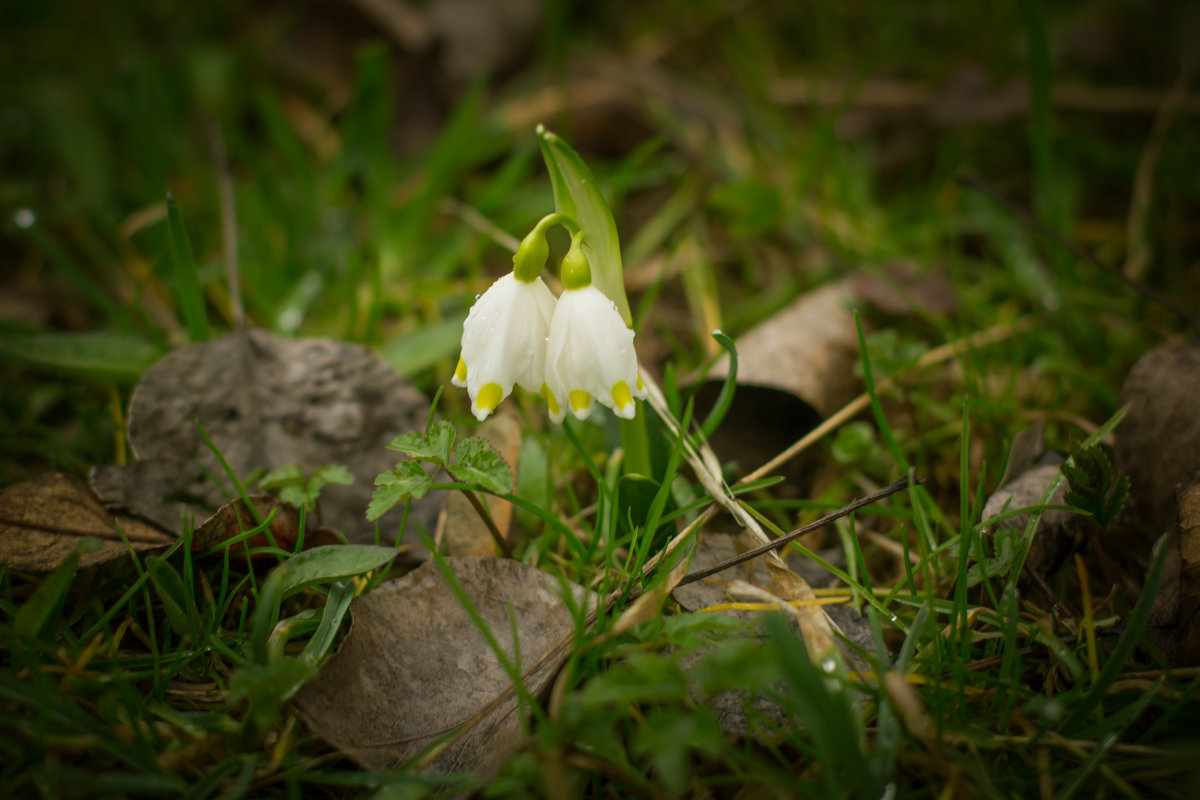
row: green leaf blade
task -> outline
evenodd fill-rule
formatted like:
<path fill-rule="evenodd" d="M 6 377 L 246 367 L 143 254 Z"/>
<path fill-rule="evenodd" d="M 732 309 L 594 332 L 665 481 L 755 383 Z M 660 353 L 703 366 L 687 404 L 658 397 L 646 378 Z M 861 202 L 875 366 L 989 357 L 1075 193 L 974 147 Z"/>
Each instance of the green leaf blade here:
<path fill-rule="evenodd" d="M 175 270 L 177 292 L 191 341 L 203 341 L 211 338 L 211 331 L 206 315 L 204 297 L 194 256 L 178 204 L 172 194 L 168 193 L 167 198 L 168 225 L 171 255 Z"/>
<path fill-rule="evenodd" d="M 389 563 L 400 552 L 391 547 L 345 544 L 318 547 L 296 554 L 275 568 L 271 576 L 277 581 L 283 597 L 309 585 L 340 580 L 365 573 Z"/>
<path fill-rule="evenodd" d="M 56 331 L 0 336 L 0 358 L 57 373 L 130 383 L 136 381 L 161 355 L 159 348 L 141 336 L 126 333 L 106 332 L 69 333 Z"/>
<path fill-rule="evenodd" d="M 578 154 L 553 132 L 538 126 L 539 142 L 551 180 L 557 211 L 572 217 L 586 234 L 582 247 L 591 267 L 593 284 L 614 302 L 627 325 L 632 325 L 632 318 L 624 287 L 620 246 L 613 214 L 593 174 Z"/>

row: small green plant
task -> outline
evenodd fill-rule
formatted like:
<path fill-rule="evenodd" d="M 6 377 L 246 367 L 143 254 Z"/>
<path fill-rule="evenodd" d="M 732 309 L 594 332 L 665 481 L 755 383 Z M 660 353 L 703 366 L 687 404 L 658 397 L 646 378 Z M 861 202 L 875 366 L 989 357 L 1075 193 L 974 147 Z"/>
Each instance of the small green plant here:
<path fill-rule="evenodd" d="M 1069 484 L 1069 489 L 1064 496 L 1065 502 L 1079 512 L 1088 515 L 1097 527 L 1106 528 L 1119 514 L 1129 494 L 1130 486 L 1128 477 L 1114 469 L 1108 456 L 1102 447 L 1096 444 L 1089 446 L 1079 442 L 1070 444 L 1070 458 L 1063 466 L 1063 472 Z"/>
<path fill-rule="evenodd" d="M 411 432 L 399 435 L 388 444 L 389 449 L 406 454 L 409 458 L 398 463 L 393 471 L 380 474 L 375 481 L 376 488 L 367 510 L 367 519 L 374 521 L 399 504 L 418 499 L 431 489 L 478 489 L 497 495 L 511 493 L 513 482 L 511 470 L 500 454 L 484 439 L 473 436 L 455 444 L 456 436 L 453 424 L 438 419 L 429 423 L 424 432 Z M 455 479 L 456 483 L 436 483 L 436 473 L 443 469 Z"/>
<path fill-rule="evenodd" d="M 352 473 L 343 465 L 328 465 L 314 470 L 312 474 L 306 477 L 303 471 L 297 465 L 285 464 L 270 471 L 258 481 L 259 487 L 269 491 L 278 491 L 280 499 L 299 509 L 311 512 L 316 506 L 321 490 L 328 485 L 351 485 L 354 479 Z"/>

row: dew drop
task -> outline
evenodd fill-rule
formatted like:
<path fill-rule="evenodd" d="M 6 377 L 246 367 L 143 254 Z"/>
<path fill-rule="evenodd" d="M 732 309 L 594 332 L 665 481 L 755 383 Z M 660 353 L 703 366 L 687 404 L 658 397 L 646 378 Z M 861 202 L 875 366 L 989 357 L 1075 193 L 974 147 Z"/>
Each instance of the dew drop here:
<path fill-rule="evenodd" d="M 36 222 L 36 216 L 33 211 L 27 208 L 21 208 L 14 212 L 13 217 L 13 221 L 19 228 L 26 229 L 31 228 Z"/>

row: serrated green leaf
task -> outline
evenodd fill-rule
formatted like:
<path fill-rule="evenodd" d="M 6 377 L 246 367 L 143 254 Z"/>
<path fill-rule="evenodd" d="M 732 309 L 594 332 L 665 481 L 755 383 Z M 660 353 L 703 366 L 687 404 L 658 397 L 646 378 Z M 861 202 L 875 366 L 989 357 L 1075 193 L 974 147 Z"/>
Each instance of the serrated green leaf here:
<path fill-rule="evenodd" d="M 380 474 L 375 481 L 376 488 L 366 514 L 368 520 L 373 522 L 381 517 L 395 506 L 410 498 L 417 499 L 423 496 L 433 483 L 433 479 L 417 461 L 407 461 L 399 463 L 394 472 Z"/>
<path fill-rule="evenodd" d="M 330 484 L 345 485 L 350 485 L 354 483 L 354 475 L 348 468 L 340 464 L 334 464 L 322 467 L 315 471 L 313 475 L 313 481 L 319 481 L 321 486 Z"/>
<path fill-rule="evenodd" d="M 425 432 L 410 432 L 397 436 L 387 445 L 388 449 L 399 451 L 420 460 L 430 461 L 445 467 L 449 462 L 455 439 L 455 432 L 452 424 L 442 419 L 433 422 Z"/>
<path fill-rule="evenodd" d="M 303 482 L 304 478 L 304 473 L 299 467 L 293 464 L 283 464 L 270 471 L 258 481 L 258 485 L 263 489 L 269 490 L 280 489 L 286 486 L 294 486 Z"/>
<path fill-rule="evenodd" d="M 281 488 L 279 496 L 282 501 L 298 509 L 302 508 L 310 511 L 315 505 L 317 498 L 317 492 L 303 486 L 292 485 Z"/>
<path fill-rule="evenodd" d="M 620 248 L 615 221 L 611 210 L 593 174 L 576 152 L 555 134 L 539 126 L 538 131 L 539 142 L 551 181 L 557 210 L 575 219 L 585 233 L 582 248 L 591 268 L 593 284 L 615 303 L 627 325 L 632 325 L 632 318 L 624 288 Z"/>
<path fill-rule="evenodd" d="M 466 483 L 476 483 L 493 494 L 508 494 L 512 492 L 513 480 L 511 469 L 500 454 L 486 440 L 476 437 L 472 437 L 461 442 L 454 450 L 454 462 L 446 468 L 457 480 Z"/>

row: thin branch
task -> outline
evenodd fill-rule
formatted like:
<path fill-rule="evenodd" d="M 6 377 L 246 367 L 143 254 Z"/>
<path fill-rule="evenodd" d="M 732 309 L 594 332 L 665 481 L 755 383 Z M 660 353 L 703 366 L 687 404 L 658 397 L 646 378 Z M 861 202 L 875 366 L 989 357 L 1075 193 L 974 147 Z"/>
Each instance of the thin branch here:
<path fill-rule="evenodd" d="M 909 487 L 910 479 L 906 476 L 882 489 L 855 501 L 819 519 L 770 542 L 740 554 L 707 568 L 687 575 L 678 585 L 681 586 L 701 580 L 774 550 L 781 548 L 792 541 L 863 508 Z M 925 482 L 922 478 L 917 477 L 911 483 L 917 486 Z"/>

